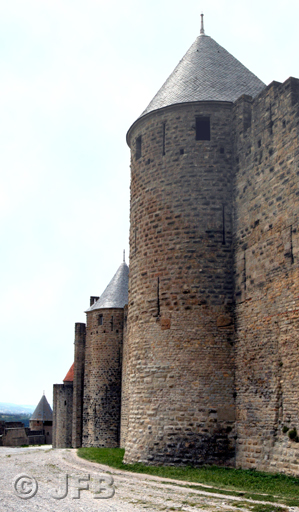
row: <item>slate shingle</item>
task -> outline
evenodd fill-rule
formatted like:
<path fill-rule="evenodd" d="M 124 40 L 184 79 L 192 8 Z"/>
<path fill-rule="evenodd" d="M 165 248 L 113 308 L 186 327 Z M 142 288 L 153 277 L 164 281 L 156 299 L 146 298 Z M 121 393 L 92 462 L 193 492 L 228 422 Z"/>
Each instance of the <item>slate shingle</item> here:
<path fill-rule="evenodd" d="M 43 395 L 32 415 L 30 419 L 31 420 L 48 421 L 52 421 L 53 417 L 52 409 L 51 408 L 47 400 L 45 395 Z"/>
<path fill-rule="evenodd" d="M 241 95 L 245 94 L 255 97 L 266 85 L 234 57 L 209 36 L 202 34 L 195 41 L 169 77 L 147 107 L 140 117 L 152 111 L 174 104 L 198 101 L 224 101 L 233 102 L 237 100 Z"/>
<path fill-rule="evenodd" d="M 118 269 L 116 273 L 106 288 L 101 296 L 86 312 L 89 312 L 93 310 L 105 308 L 123 308 L 128 302 L 128 282 L 129 268 L 127 264 L 123 262 Z"/>

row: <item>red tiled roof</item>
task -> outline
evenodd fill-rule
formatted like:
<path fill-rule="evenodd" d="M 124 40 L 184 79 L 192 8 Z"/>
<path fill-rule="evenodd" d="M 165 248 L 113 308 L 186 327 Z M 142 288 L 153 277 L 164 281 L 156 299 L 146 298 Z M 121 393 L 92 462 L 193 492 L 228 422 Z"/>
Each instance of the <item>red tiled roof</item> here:
<path fill-rule="evenodd" d="M 64 379 L 63 378 L 63 382 L 73 382 L 74 376 L 74 363 L 73 363 L 66 375 Z"/>

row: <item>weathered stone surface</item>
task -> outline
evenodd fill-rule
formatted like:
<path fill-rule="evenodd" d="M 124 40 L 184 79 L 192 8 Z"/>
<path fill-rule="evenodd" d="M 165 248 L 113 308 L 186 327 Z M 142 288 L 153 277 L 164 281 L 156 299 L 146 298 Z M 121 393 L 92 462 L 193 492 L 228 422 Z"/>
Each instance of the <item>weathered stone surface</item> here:
<path fill-rule="evenodd" d="M 299 426 L 299 187 L 299 80 L 289 79 L 283 84 L 273 82 L 255 98 L 243 96 L 235 102 L 196 102 L 173 105 L 148 113 L 137 120 L 128 132 L 128 140 L 131 150 L 130 266 L 128 308 L 95 310 L 88 311 L 85 350 L 83 335 L 75 357 L 74 402 L 69 387 L 54 387 L 61 431 L 53 445 L 68 446 L 67 419 L 74 403 L 74 443 L 80 438 L 80 401 L 84 358 L 83 446 L 117 446 L 121 427 L 121 445 L 126 448 L 125 461 L 155 464 L 194 464 L 211 463 L 299 474 Z M 198 119 L 204 119 L 211 132 L 204 133 L 204 140 L 197 140 Z"/>
<path fill-rule="evenodd" d="M 123 411 L 127 418 L 121 430 L 128 462 L 140 460 L 151 463 L 206 462 L 231 463 L 236 438 L 236 466 L 299 473 L 298 443 L 289 439 L 286 428 L 299 430 L 298 388 L 299 384 L 299 276 L 298 265 L 299 243 L 298 228 L 299 80 L 289 79 L 283 84 L 273 83 L 256 98 L 243 96 L 234 104 L 214 103 L 184 104 L 162 109 L 140 118 L 129 132 L 132 180 L 131 184 L 130 279 L 127 338 L 125 344 Z M 210 117 L 211 140 L 195 141 L 195 116 Z M 138 138 L 139 151 L 136 159 L 135 143 Z"/>
<path fill-rule="evenodd" d="M 86 327 L 85 323 L 75 323 L 75 333 L 74 368 L 73 391 L 73 407 L 72 430 L 72 447 L 81 447 L 82 445 L 83 408 L 84 374 L 85 354 Z"/>
<path fill-rule="evenodd" d="M 242 97 L 235 105 L 235 157 L 236 163 L 234 220 L 236 323 L 236 363 L 237 455 L 236 462 L 238 466 L 299 474 L 299 443 L 289 441 L 288 434 L 282 432 L 283 427 L 299 429 L 299 407 L 298 403 L 299 375 L 299 240 L 298 233 L 299 203 L 298 199 L 299 151 L 298 129 L 299 113 L 299 80 L 289 79 L 283 84 L 273 83 L 253 101 Z M 245 124 L 242 114 L 245 110 L 252 122 Z"/>
<path fill-rule="evenodd" d="M 67 448 L 72 446 L 72 426 L 73 404 L 73 383 L 67 383 L 65 384 L 55 384 L 53 391 L 53 431 L 52 442 L 53 448 Z"/>
<path fill-rule="evenodd" d="M 93 310 L 87 313 L 84 383 L 83 408 L 83 427 L 82 446 L 94 446 L 115 447 L 119 445 L 121 392 L 121 368 L 124 313 L 123 309 L 109 308 Z"/>
<path fill-rule="evenodd" d="M 231 135 L 232 105 L 228 103 L 206 103 L 202 102 L 163 109 L 141 118 L 130 133 L 131 158 L 131 212 L 128 329 L 125 350 L 127 354 L 124 379 L 128 390 L 128 398 L 125 405 L 128 422 L 121 435 L 125 438 L 126 462 L 141 461 L 154 463 L 172 463 L 176 460 L 189 460 L 193 463 L 214 462 L 232 464 L 234 451 L 233 422 L 226 418 L 219 419 L 216 412 L 224 405 L 234 408 L 234 367 L 232 337 L 233 328 L 220 330 L 216 320 L 220 317 L 225 318 L 225 326 L 232 325 L 233 280 L 232 263 L 232 139 Z M 211 140 L 195 140 L 196 116 L 210 116 Z M 142 136 L 141 158 L 135 158 L 135 141 Z M 174 428 L 169 433 L 165 428 L 166 424 Z"/>

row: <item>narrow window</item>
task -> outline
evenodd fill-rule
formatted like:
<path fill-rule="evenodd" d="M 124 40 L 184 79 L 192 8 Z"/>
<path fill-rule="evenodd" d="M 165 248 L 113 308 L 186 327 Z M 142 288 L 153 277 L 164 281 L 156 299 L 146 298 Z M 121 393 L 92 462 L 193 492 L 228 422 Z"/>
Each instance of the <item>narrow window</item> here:
<path fill-rule="evenodd" d="M 140 158 L 141 156 L 142 141 L 142 137 L 140 136 L 136 138 L 136 160 Z"/>
<path fill-rule="evenodd" d="M 162 155 L 165 155 L 165 141 L 166 127 L 166 123 L 163 123 L 163 134 L 162 145 L 163 143 L 162 150 Z"/>
<path fill-rule="evenodd" d="M 98 325 L 103 325 L 103 316 L 101 313 L 98 317 Z"/>
<path fill-rule="evenodd" d="M 111 316 L 111 322 L 110 320 L 111 327 L 111 331 L 113 331 L 113 316 Z"/>
<path fill-rule="evenodd" d="M 210 118 L 208 117 L 196 117 L 196 140 L 210 140 Z"/>

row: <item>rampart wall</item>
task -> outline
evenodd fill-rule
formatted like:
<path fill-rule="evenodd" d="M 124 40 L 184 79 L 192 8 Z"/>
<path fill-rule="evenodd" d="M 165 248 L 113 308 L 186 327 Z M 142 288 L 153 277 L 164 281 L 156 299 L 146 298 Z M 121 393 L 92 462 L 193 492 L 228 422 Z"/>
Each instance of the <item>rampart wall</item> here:
<path fill-rule="evenodd" d="M 299 378 L 299 192 L 298 184 L 299 172 L 299 142 L 298 137 L 299 115 L 299 80 L 289 79 L 283 84 L 273 83 L 253 101 L 247 97 L 240 98 L 234 107 L 236 123 L 235 144 L 236 168 L 234 232 L 235 247 L 236 349 L 237 465 L 244 468 L 256 468 L 261 470 L 284 471 L 299 475 L 299 443 L 290 440 L 288 433 L 295 428 L 299 431 L 299 409 L 298 400 Z"/>
<path fill-rule="evenodd" d="M 126 380 L 128 359 L 127 340 L 127 325 L 128 305 L 125 305 L 124 310 L 124 323 L 123 336 L 122 351 L 121 364 L 122 368 L 121 371 L 122 375 L 121 396 L 121 401 L 120 434 L 120 447 L 124 448 L 126 441 L 126 437 L 128 429 L 128 412 L 129 390 L 129 383 L 127 378 Z"/>
<path fill-rule="evenodd" d="M 29 444 L 29 442 L 26 431 L 25 427 L 23 426 L 24 427 L 15 428 L 11 428 L 5 429 L 5 432 L 2 439 L 3 446 L 17 447 L 20 446 Z M 44 441 L 44 435 L 43 437 L 42 435 L 43 439 Z"/>
<path fill-rule="evenodd" d="M 72 424 L 73 402 L 73 382 L 62 384 L 55 384 L 53 388 L 53 421 L 52 442 L 53 448 L 67 448 L 72 447 Z"/>

